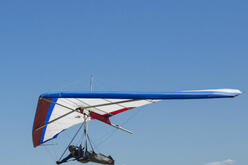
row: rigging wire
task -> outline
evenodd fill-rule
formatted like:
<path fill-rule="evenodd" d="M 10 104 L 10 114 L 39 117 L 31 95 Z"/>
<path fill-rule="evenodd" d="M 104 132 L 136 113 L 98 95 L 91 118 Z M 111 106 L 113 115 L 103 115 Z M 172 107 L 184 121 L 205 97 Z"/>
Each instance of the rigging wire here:
<path fill-rule="evenodd" d="M 82 127 L 85 123 L 83 122 L 77 131 L 72 139 L 68 145 L 59 159 L 59 161 L 60 161 L 69 147 L 77 135 L 81 129 Z"/>
<path fill-rule="evenodd" d="M 102 140 L 95 145 L 95 149 L 98 148 L 100 147 L 98 146 L 100 146 L 110 139 L 118 130 L 119 129 L 114 129 L 116 130 L 113 130 L 110 134 L 106 136 L 105 137 L 106 138 L 103 138 L 104 136 L 101 136 L 103 137 L 99 139 L 104 139 Z M 136 117 L 139 112 L 140 114 L 140 111 L 138 110 L 136 110 L 135 114 L 131 116 L 126 120 L 119 125 L 125 125 L 126 124 L 135 117 Z"/>
<path fill-rule="evenodd" d="M 92 151 L 94 152 L 94 149 L 91 141 L 88 134 L 87 133 L 87 137 L 89 141 Z"/>
<path fill-rule="evenodd" d="M 54 161 L 56 161 L 56 159 L 54 155 L 52 153 L 47 147 L 48 146 L 44 146 L 44 148 L 48 151 L 50 158 Z"/>
<path fill-rule="evenodd" d="M 44 147 L 47 152 L 50 156 L 51 157 L 56 161 L 56 157 L 58 157 L 59 156 L 57 152 L 58 151 L 53 148 L 49 146 L 55 146 L 59 148 L 60 150 L 61 148 L 61 146 L 56 141 L 58 140 L 54 141 L 57 143 L 45 143 L 47 144 L 44 143 L 40 145 L 40 146 Z M 54 125 L 55 129 L 57 129 L 56 125 Z M 66 143 L 63 145 L 68 145 Z"/>

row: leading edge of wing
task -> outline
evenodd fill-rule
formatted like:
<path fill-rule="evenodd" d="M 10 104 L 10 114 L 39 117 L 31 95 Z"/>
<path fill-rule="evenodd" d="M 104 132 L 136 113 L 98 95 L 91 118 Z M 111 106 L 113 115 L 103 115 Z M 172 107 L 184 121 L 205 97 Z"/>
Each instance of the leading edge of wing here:
<path fill-rule="evenodd" d="M 166 99 L 198 99 L 219 98 L 228 98 L 237 96 L 243 93 L 240 90 L 236 89 L 209 89 L 207 90 L 194 90 L 188 91 L 168 92 L 155 92 L 157 93 L 151 92 L 146 92 L 148 93 L 142 92 L 59 92 L 45 93 L 40 96 L 43 98 L 96 98 L 117 99 Z"/>

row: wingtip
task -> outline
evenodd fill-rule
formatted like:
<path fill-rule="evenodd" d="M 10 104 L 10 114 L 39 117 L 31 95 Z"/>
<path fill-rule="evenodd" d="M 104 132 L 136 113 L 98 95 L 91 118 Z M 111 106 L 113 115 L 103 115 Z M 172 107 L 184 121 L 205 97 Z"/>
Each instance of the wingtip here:
<path fill-rule="evenodd" d="M 215 90 L 215 91 L 228 93 L 234 95 L 232 96 L 237 96 L 242 94 L 243 92 L 241 90 L 237 89 L 219 89 Z"/>
<path fill-rule="evenodd" d="M 237 96 L 243 94 L 245 92 L 240 91 L 242 90 L 236 89 L 235 88 L 234 93 L 236 93 Z"/>
<path fill-rule="evenodd" d="M 246 92 L 239 90 L 238 91 L 238 95 L 244 94 Z"/>

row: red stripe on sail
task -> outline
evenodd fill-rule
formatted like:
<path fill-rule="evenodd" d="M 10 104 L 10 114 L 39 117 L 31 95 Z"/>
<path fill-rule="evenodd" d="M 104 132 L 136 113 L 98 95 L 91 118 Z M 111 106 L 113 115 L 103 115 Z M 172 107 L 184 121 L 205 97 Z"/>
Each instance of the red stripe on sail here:
<path fill-rule="evenodd" d="M 121 113 L 125 111 L 130 110 L 134 108 L 137 108 L 135 107 L 129 107 L 121 109 L 120 109 L 109 113 L 105 115 L 115 115 Z"/>
<path fill-rule="evenodd" d="M 39 100 L 38 105 L 36 110 L 35 119 L 34 119 L 32 135 L 33 141 L 33 146 L 35 147 L 41 144 L 41 136 L 43 128 L 36 131 L 35 129 L 40 127 L 41 126 L 45 123 L 46 116 L 48 112 L 48 110 L 50 106 L 50 102 L 40 99 Z M 47 99 L 51 101 L 53 99 L 51 98 Z"/>

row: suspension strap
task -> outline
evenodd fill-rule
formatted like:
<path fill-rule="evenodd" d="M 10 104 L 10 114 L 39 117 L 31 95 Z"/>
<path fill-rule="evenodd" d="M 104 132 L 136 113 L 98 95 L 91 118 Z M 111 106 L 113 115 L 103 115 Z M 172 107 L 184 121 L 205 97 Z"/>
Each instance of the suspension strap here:
<path fill-rule="evenodd" d="M 86 156 L 87 148 L 87 125 L 88 127 L 87 122 L 87 116 L 85 113 L 84 118 L 84 124 L 85 122 L 84 127 L 84 136 L 85 140 L 84 149 L 84 156 Z"/>

